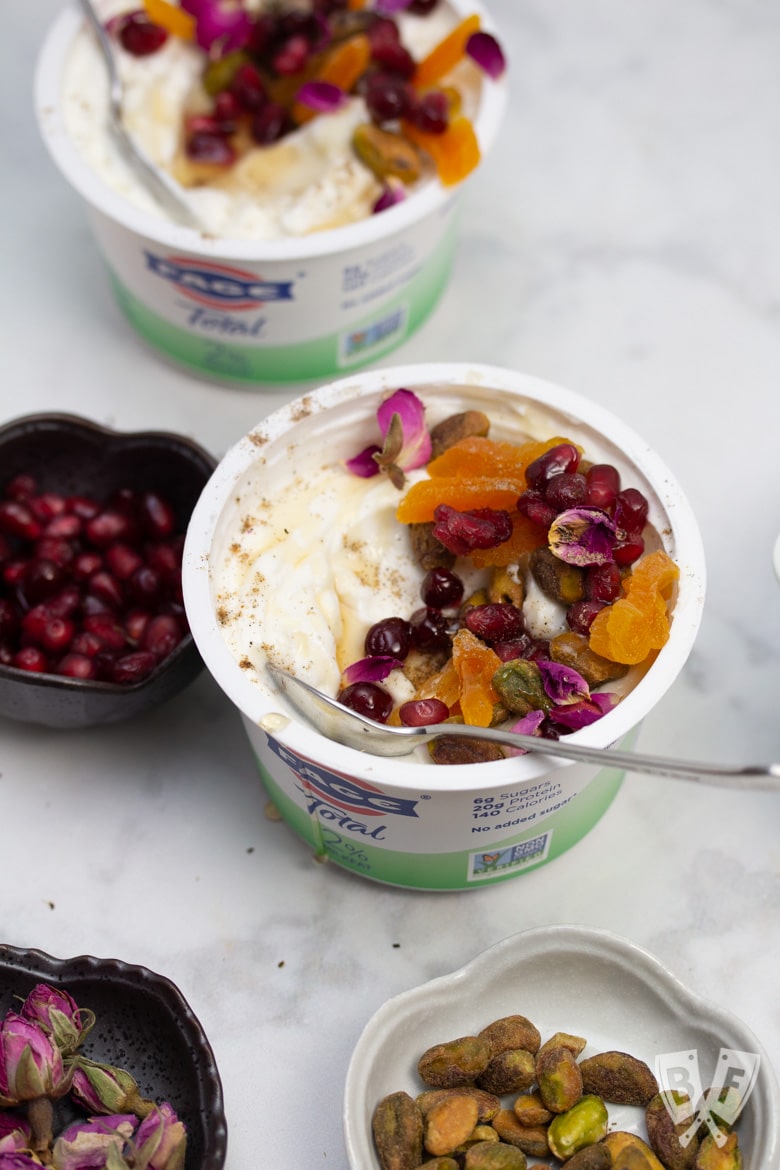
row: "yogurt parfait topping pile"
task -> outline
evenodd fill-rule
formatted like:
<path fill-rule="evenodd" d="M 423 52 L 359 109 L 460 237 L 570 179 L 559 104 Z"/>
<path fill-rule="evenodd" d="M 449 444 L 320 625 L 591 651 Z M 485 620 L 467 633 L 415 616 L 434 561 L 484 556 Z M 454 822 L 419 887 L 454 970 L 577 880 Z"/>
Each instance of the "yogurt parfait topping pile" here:
<path fill-rule="evenodd" d="M 435 763 L 477 762 L 506 754 L 498 745 L 445 735 L 447 722 L 510 727 L 553 739 L 597 721 L 638 683 L 668 639 L 679 571 L 648 518 L 648 501 L 609 461 L 609 447 L 585 440 L 572 423 L 573 436 L 555 433 L 561 418 L 533 406 L 521 418 L 498 402 L 491 418 L 476 408 L 480 398 L 460 398 L 449 416 L 433 396 L 434 426 L 427 423 L 425 392 L 399 388 L 383 399 L 374 417 L 363 417 L 359 431 L 370 445 L 360 452 L 349 442 L 353 413 L 345 430 L 335 417 L 324 441 L 319 430 L 258 457 L 236 488 L 232 515 L 214 548 L 215 607 L 223 637 L 250 684 L 267 687 L 265 664 L 271 661 L 364 715 L 388 724 L 442 724 L 442 731 L 430 748 Z"/>
<path fill-rule="evenodd" d="M 109 0 L 107 28 L 118 48 L 119 65 L 128 95 L 124 113 L 127 127 L 147 154 L 188 189 L 200 216 L 222 234 L 263 238 L 297 235 L 344 225 L 395 205 L 412 189 L 436 175 L 447 186 L 459 183 L 480 163 L 480 148 L 473 124 L 483 80 L 500 78 L 506 67 L 501 47 L 475 14 L 461 16 L 444 0 L 264 0 L 260 4 L 230 0 L 144 0 L 143 7 L 128 9 L 127 0 Z M 75 49 L 65 80 L 66 121 L 76 142 L 105 180 L 139 202 L 143 197 L 113 161 L 105 130 L 105 93 L 99 89 L 101 63 L 87 37 Z"/>
<path fill-rule="evenodd" d="M 422 576 L 418 607 L 411 612 L 389 613 L 366 629 L 363 655 L 342 671 L 337 697 L 343 704 L 377 721 L 415 726 L 456 721 L 479 726 L 508 725 L 524 733 L 556 738 L 595 722 L 619 701 L 621 691 L 648 667 L 669 636 L 671 598 L 679 572 L 648 522 L 648 501 L 637 488 L 623 484 L 613 464 L 589 463 L 580 445 L 563 436 L 512 443 L 491 439 L 489 417 L 475 410 L 452 416 L 428 431 L 423 403 L 414 393 L 400 389 L 381 405 L 377 419 L 383 440 L 347 461 L 347 470 L 360 477 L 388 476 L 399 494 L 395 517 L 405 529 Z M 443 736 L 432 743 L 431 756 L 437 764 L 501 758 L 500 746 Z M 425 475 L 408 486 L 405 472 L 424 467 Z"/>

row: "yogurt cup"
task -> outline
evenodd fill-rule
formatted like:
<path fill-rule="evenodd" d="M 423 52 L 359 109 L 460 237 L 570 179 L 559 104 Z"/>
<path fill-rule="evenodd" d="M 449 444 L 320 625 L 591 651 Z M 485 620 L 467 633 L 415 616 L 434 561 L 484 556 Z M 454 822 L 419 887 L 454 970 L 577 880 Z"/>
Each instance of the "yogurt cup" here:
<path fill-rule="evenodd" d="M 588 459 L 615 463 L 626 485 L 638 487 L 649 499 L 649 519 L 680 571 L 669 640 L 641 679 L 609 713 L 574 735 L 574 741 L 599 747 L 632 745 L 642 721 L 670 688 L 690 653 L 702 615 L 705 584 L 704 554 L 696 520 L 676 479 L 644 441 L 608 411 L 573 392 L 518 372 L 481 365 L 431 363 L 372 371 L 327 385 L 269 415 L 227 453 L 208 483 L 192 515 L 184 548 L 183 578 L 184 598 L 192 633 L 207 668 L 242 715 L 265 789 L 284 820 L 320 856 L 364 877 L 404 887 L 434 890 L 473 889 L 521 875 L 559 856 L 589 832 L 606 811 L 622 783 L 622 771 L 551 760 L 535 754 L 460 766 L 374 756 L 330 741 L 296 717 L 282 696 L 258 673 L 241 668 L 221 629 L 216 598 L 218 565 L 237 534 L 241 489 L 248 483 L 271 499 L 285 491 L 285 468 L 291 452 L 311 452 L 312 463 L 349 458 L 371 440 L 377 405 L 399 386 L 417 392 L 431 421 L 464 409 L 478 409 L 521 432 L 529 419 L 550 421 L 546 437 L 561 433 L 581 443 Z M 273 629 L 257 635 L 272 642 Z"/>
<path fill-rule="evenodd" d="M 166 357 L 209 379 L 229 384 L 265 387 L 318 380 L 359 368 L 391 352 L 423 324 L 446 287 L 454 256 L 463 183 L 447 188 L 435 178 L 393 207 L 350 225 L 294 238 L 264 241 L 213 237 L 147 213 L 109 187 L 86 162 L 69 134 L 62 107 L 63 80 L 71 47 L 85 25 L 76 5 L 66 8 L 52 25 L 37 62 L 34 102 L 41 136 L 59 170 L 85 202 L 89 219 L 120 308 L 140 336 Z M 474 124 L 483 160 L 497 137 L 507 101 L 506 81 L 485 79 Z M 478 13 L 485 29 L 494 27 L 479 0 L 449 0 L 457 15 Z"/>

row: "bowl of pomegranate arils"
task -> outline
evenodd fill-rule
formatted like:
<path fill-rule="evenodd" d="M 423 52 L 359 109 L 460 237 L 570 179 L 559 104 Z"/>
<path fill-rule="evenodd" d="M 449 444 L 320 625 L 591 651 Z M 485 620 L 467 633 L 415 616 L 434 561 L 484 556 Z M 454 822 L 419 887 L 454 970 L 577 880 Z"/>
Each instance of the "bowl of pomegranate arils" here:
<path fill-rule="evenodd" d="M 56 728 L 76 728 L 128 719 L 160 704 L 190 684 L 203 667 L 190 633 L 181 595 L 181 551 L 189 516 L 216 463 L 212 456 L 189 438 L 163 431 L 119 432 L 86 419 L 65 413 L 44 413 L 20 417 L 0 427 L 0 716 Z"/>

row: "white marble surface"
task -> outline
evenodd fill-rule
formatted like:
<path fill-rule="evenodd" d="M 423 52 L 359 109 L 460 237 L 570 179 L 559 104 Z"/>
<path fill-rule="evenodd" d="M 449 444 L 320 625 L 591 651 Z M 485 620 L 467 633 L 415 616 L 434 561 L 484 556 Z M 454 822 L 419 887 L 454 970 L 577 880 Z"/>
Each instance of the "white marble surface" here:
<path fill-rule="evenodd" d="M 554 864 L 496 887 L 460 894 L 427 895 L 374 886 L 334 868 L 319 868 L 283 825 L 269 822 L 238 717 L 208 676 L 165 708 L 131 725 L 69 735 L 0 721 L 3 885 L 0 937 L 64 957 L 85 952 L 146 964 L 177 982 L 208 1030 L 223 1077 L 229 1126 L 228 1170 L 258 1165 L 344 1167 L 340 1099 L 350 1051 L 364 1024 L 386 997 L 459 966 L 507 934 L 544 923 L 584 923 L 612 929 L 649 948 L 693 989 L 731 1008 L 754 1030 L 780 1072 L 780 794 L 723 791 L 631 775 L 607 815 L 592 834 Z M 644 727 L 639 746 L 657 752 L 743 761 L 779 759 L 780 588 L 772 572 L 772 548 L 780 526 L 778 434 L 780 263 L 780 7 L 750 0 L 493 0 L 513 69 L 511 110 L 499 147 L 467 188 L 462 241 L 452 283 L 429 324 L 396 355 L 400 362 L 441 358 L 490 361 L 564 383 L 613 409 L 649 440 L 680 476 L 700 520 L 710 570 L 707 606 L 697 646 L 684 673 Z M 2 329 L 4 334 L 0 418 L 61 407 L 125 429 L 159 427 L 190 433 L 218 454 L 292 391 L 262 393 L 216 388 L 163 364 L 136 341 L 114 304 L 81 207 L 36 138 L 30 95 L 34 57 L 56 5 L 16 2 L 3 13 Z"/>

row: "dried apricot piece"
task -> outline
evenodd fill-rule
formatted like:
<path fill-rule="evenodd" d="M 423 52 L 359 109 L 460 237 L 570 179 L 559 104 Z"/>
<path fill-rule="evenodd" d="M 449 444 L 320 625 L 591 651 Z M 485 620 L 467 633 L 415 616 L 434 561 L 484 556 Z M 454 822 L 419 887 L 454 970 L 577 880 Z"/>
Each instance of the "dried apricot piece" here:
<path fill-rule="evenodd" d="M 453 118 L 442 133 L 432 133 L 420 130 L 408 121 L 403 122 L 404 135 L 419 148 L 425 151 L 433 161 L 440 181 L 445 186 L 452 186 L 462 181 L 477 167 L 481 159 L 481 153 L 478 140 L 472 124 L 465 116 L 460 115 Z"/>
<path fill-rule="evenodd" d="M 434 85 L 455 67 L 465 54 L 467 42 L 473 33 L 480 29 L 480 18 L 478 14 L 472 14 L 466 17 L 431 50 L 418 64 L 412 79 L 416 86 L 425 87 Z"/>
<path fill-rule="evenodd" d="M 457 442 L 428 464 L 427 470 L 430 477 L 467 476 L 506 476 L 517 480 L 518 484 L 525 485 L 525 469 L 536 456 L 538 444 L 532 441 L 520 445 L 480 436 L 471 436 Z"/>
<path fill-rule="evenodd" d="M 451 657 L 442 669 L 429 677 L 420 685 L 414 696 L 416 700 L 422 699 L 435 698 L 439 699 L 445 703 L 452 713 L 459 701 L 460 691 L 460 681 Z"/>
<path fill-rule="evenodd" d="M 166 0 L 144 0 L 144 7 L 150 20 L 172 34 L 182 39 L 193 40 L 195 35 L 195 18 L 177 5 L 172 4 Z"/>
<path fill-rule="evenodd" d="M 666 602 L 679 575 L 679 568 L 663 550 L 656 550 L 640 560 L 624 583 L 625 595 L 597 614 L 590 628 L 589 637 L 590 648 L 596 653 L 615 662 L 633 665 L 643 662 L 652 651 L 661 649 L 669 637 L 670 621 Z"/>
<path fill-rule="evenodd" d="M 460 707 L 466 723 L 487 728 L 492 721 L 495 706 L 498 702 L 498 696 L 492 684 L 492 678 L 501 663 L 498 655 L 467 629 L 460 629 L 453 639 L 452 662 L 460 682 Z"/>
<path fill-rule="evenodd" d="M 371 44 L 366 34 L 356 34 L 337 44 L 325 52 L 309 80 L 326 82 L 337 86 L 346 93 L 350 92 L 368 69 L 371 59 Z M 292 108 L 292 115 L 296 122 L 301 124 L 316 116 L 316 112 L 302 103 L 295 102 Z"/>
<path fill-rule="evenodd" d="M 508 540 L 493 548 L 483 550 L 473 549 L 469 555 L 470 562 L 477 568 L 500 567 L 516 564 L 520 557 L 538 547 L 540 543 L 540 531 L 539 526 L 518 512 L 511 510 L 512 534 Z"/>
<path fill-rule="evenodd" d="M 519 493 L 517 481 L 479 477 L 467 479 L 459 477 L 439 477 L 420 481 L 412 485 L 398 506 L 397 519 L 405 524 L 432 520 L 437 507 L 444 503 L 459 511 L 469 511 L 481 508 L 490 508 L 509 511 L 515 507 Z"/>

